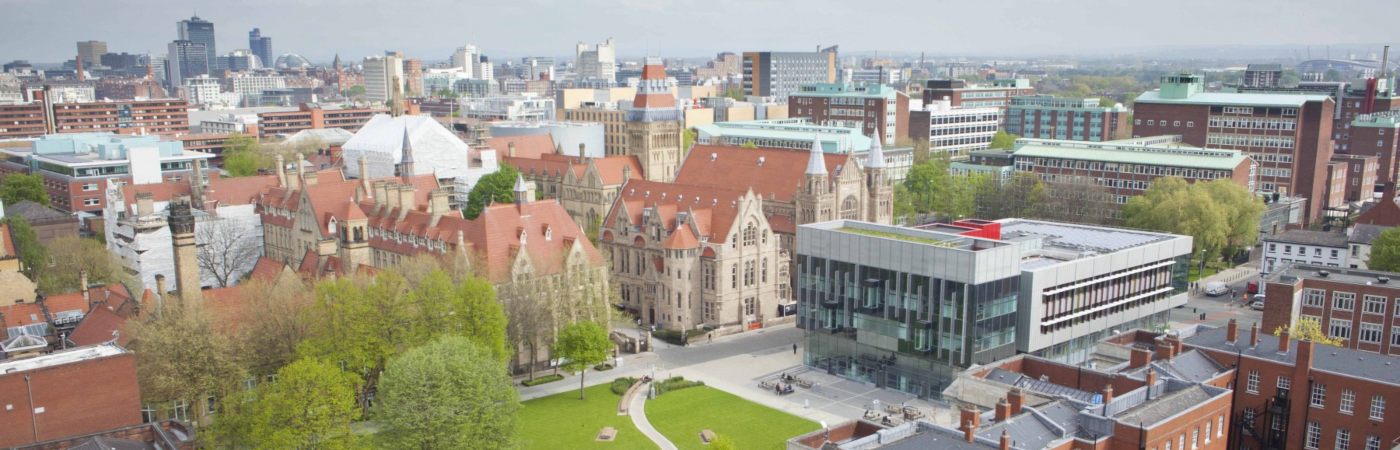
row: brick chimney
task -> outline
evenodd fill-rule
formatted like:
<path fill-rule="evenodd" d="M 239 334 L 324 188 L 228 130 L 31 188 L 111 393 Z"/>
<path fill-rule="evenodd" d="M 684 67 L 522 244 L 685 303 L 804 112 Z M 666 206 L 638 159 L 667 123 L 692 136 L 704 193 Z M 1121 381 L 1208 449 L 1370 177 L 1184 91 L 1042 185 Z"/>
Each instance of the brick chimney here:
<path fill-rule="evenodd" d="M 1106 405 L 1112 401 L 1114 397 L 1114 392 L 1113 388 L 1111 384 L 1104 386 L 1102 391 L 1103 403 Z"/>
<path fill-rule="evenodd" d="M 1005 422 L 1010 416 L 1010 404 L 1006 398 L 1001 398 L 995 406 L 995 414 L 997 422 Z"/>
<path fill-rule="evenodd" d="M 1137 368 L 1146 366 L 1152 361 L 1152 352 L 1144 348 L 1135 346 L 1131 349 L 1129 365 L 1128 368 Z"/>
<path fill-rule="evenodd" d="M 965 434 L 969 442 L 973 442 L 976 430 L 980 424 L 980 414 L 977 408 L 971 404 L 963 404 L 960 409 L 960 421 L 959 419 L 960 428 Z"/>
<path fill-rule="evenodd" d="M 428 204 L 428 211 L 430 215 L 430 221 L 429 226 L 436 226 L 441 217 L 445 214 L 450 211 L 449 198 L 452 189 L 447 187 L 434 188 L 430 193 Z"/>
<path fill-rule="evenodd" d="M 1156 343 L 1156 359 L 1167 361 L 1174 357 L 1173 350 L 1174 352 L 1174 346 L 1169 342 L 1165 336 Z"/>
<path fill-rule="evenodd" d="M 1259 326 L 1258 322 L 1254 322 L 1251 328 L 1250 335 L 1250 347 L 1253 348 L 1258 346 L 1259 340 Z"/>
<path fill-rule="evenodd" d="M 83 63 L 82 56 L 80 53 L 75 59 L 75 71 L 76 79 L 79 83 L 85 81 L 85 77 L 83 67 Z"/>
<path fill-rule="evenodd" d="M 1233 318 L 1228 321 L 1227 328 L 1226 341 L 1231 344 L 1236 344 L 1238 341 L 1238 327 L 1236 319 Z"/>
<path fill-rule="evenodd" d="M 1289 334 L 1289 330 L 1285 327 L 1281 332 L 1278 338 L 1278 353 L 1287 353 L 1289 349 L 1291 339 Z"/>
<path fill-rule="evenodd" d="M 1009 432 L 1005 429 L 1003 429 L 1003 432 L 1000 438 L 1000 450 L 1011 450 L 1011 437 L 1009 436 Z"/>
<path fill-rule="evenodd" d="M 1007 397 L 1010 407 L 1009 415 L 1012 417 L 1020 413 L 1024 405 L 1024 391 L 1018 387 L 1010 390 L 1008 393 Z"/>
<path fill-rule="evenodd" d="M 1299 340 L 1298 343 L 1297 357 L 1295 361 L 1295 370 L 1309 371 L 1312 367 L 1314 344 L 1314 342 L 1307 340 Z"/>

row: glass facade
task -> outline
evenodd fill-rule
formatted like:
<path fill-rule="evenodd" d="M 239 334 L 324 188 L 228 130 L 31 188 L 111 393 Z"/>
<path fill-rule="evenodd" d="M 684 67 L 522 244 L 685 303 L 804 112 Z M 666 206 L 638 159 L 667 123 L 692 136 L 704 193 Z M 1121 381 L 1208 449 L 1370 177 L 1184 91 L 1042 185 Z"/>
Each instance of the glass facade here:
<path fill-rule="evenodd" d="M 1017 302 L 1019 275 L 980 284 L 969 284 L 941 278 L 936 274 L 910 273 L 799 254 L 797 279 L 799 288 L 798 325 L 806 330 L 807 350 L 804 356 L 806 365 L 838 375 L 913 394 L 922 398 L 937 398 L 958 373 L 970 365 L 995 361 L 1015 354 Z"/>

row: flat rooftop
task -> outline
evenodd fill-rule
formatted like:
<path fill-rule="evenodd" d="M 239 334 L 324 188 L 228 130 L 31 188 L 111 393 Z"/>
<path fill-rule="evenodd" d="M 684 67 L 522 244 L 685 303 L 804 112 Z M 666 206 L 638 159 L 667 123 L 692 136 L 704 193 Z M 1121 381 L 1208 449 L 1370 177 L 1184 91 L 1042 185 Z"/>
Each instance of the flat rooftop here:
<path fill-rule="evenodd" d="M 1333 267 L 1292 263 L 1276 270 L 1268 275 L 1268 282 L 1290 282 L 1301 279 L 1316 279 L 1339 283 L 1368 286 L 1385 284 L 1400 290 L 1400 273 L 1370 270 Z M 1381 278 L 1386 278 L 1386 282 L 1381 284 Z"/>
<path fill-rule="evenodd" d="M 1196 93 L 1185 98 L 1162 98 L 1159 91 L 1148 91 L 1138 96 L 1134 103 L 1154 103 L 1208 105 L 1243 106 L 1284 107 L 1300 107 L 1308 102 L 1317 101 L 1325 101 L 1331 97 L 1324 95 L 1281 93 L 1243 93 L 1209 92 Z"/>
<path fill-rule="evenodd" d="M 955 234 L 948 229 L 927 229 L 885 225 L 849 220 L 833 220 L 833 221 L 805 224 L 801 226 L 811 228 L 906 242 L 914 244 L 968 251 L 976 251 L 1009 245 L 999 241 Z M 959 228 L 960 233 L 968 230 Z"/>
<path fill-rule="evenodd" d="M 1241 152 L 1233 150 L 1212 149 L 1196 147 L 1169 140 L 1170 136 L 1164 136 L 1159 139 L 1148 138 L 1136 140 L 1124 140 L 1105 142 L 1090 142 L 1066 140 L 1036 139 L 1019 139 L 1013 153 L 1016 158 L 1032 157 L 1094 161 L 1124 164 L 1139 164 L 1217 170 L 1235 170 L 1249 157 Z"/>
<path fill-rule="evenodd" d="M 1087 225 L 1047 222 L 1024 219 L 1004 219 L 1000 221 L 1002 229 L 1002 240 L 1016 242 L 1032 239 L 1042 239 L 1043 246 L 1081 252 L 1110 253 L 1130 248 L 1185 237 L 1170 234 Z"/>
<path fill-rule="evenodd" d="M 0 374 L 7 374 L 13 372 L 23 372 L 81 362 L 128 353 L 126 350 L 114 344 L 101 344 L 76 348 L 44 355 L 0 362 Z"/>

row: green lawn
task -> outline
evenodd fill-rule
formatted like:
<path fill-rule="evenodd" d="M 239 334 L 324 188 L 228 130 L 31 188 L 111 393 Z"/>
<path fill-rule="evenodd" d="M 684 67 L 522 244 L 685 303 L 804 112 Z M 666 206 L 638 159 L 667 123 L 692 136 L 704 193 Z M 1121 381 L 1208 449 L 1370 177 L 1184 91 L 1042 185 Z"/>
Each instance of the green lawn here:
<path fill-rule="evenodd" d="M 682 450 L 703 449 L 708 447 L 699 441 L 700 430 L 707 429 L 733 440 L 737 448 L 759 450 L 783 450 L 786 439 L 818 429 L 820 424 L 745 400 L 737 396 L 706 386 L 700 386 L 669 392 L 646 404 L 647 416 L 651 423 Z"/>
<path fill-rule="evenodd" d="M 558 449 L 578 449 L 651 450 L 657 448 L 633 426 L 630 416 L 617 416 L 617 405 L 621 397 L 611 392 L 609 383 L 585 388 L 585 400 L 580 401 L 576 390 L 523 402 L 518 416 L 520 440 L 523 449 L 553 450 Z M 617 438 L 612 442 L 596 442 L 596 434 L 607 425 L 618 430 Z"/>

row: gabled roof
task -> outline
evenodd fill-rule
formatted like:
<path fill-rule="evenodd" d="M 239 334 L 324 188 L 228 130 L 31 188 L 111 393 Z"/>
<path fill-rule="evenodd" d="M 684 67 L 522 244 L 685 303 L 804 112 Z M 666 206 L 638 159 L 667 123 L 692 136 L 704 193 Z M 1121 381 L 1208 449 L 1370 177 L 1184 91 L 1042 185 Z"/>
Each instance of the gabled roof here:
<path fill-rule="evenodd" d="M 1377 201 L 1373 206 L 1360 214 L 1356 219 L 1355 223 L 1360 224 L 1375 225 L 1389 227 L 1393 227 L 1400 226 L 1400 204 L 1396 204 L 1395 193 L 1395 187 L 1392 185 L 1385 188 L 1382 198 Z"/>
<path fill-rule="evenodd" d="M 809 151 L 773 148 L 744 148 L 740 147 L 696 144 L 683 162 L 676 179 L 677 184 L 726 189 L 750 189 L 757 195 L 765 199 L 772 197 L 781 202 L 790 202 L 799 190 L 805 178 L 804 174 L 810 155 Z M 822 153 L 826 170 L 833 178 L 853 162 L 849 154 Z"/>
<path fill-rule="evenodd" d="M 276 175 L 259 175 L 255 176 L 229 178 L 213 176 L 208 179 L 204 194 L 207 208 L 230 205 L 245 205 L 255 203 L 259 193 L 277 186 L 278 182 Z M 185 178 L 178 182 L 169 182 L 150 184 L 124 185 L 120 188 L 129 213 L 136 210 L 136 194 L 141 193 L 150 193 L 155 202 L 167 202 L 179 197 L 191 195 L 191 179 Z M 318 181 L 340 178 L 339 171 L 326 171 L 318 173 Z"/>
<path fill-rule="evenodd" d="M 339 171 L 323 171 L 317 173 L 317 181 L 315 185 L 304 187 L 313 209 L 312 213 L 318 223 L 319 232 L 324 239 L 332 236 L 329 228 L 330 219 L 347 220 L 347 205 L 353 204 L 356 191 L 362 184 L 361 180 L 344 179 Z M 300 209 L 300 190 L 292 190 L 292 195 L 287 196 L 288 187 L 275 186 L 264 191 L 259 200 L 259 204 L 266 207 L 275 207 L 295 211 Z M 411 176 L 409 181 L 415 188 L 415 204 L 426 205 L 431 190 L 439 187 L 437 179 L 431 174 Z M 397 177 L 387 177 L 383 180 L 402 181 Z"/>
<path fill-rule="evenodd" d="M 28 222 L 32 224 L 37 224 L 70 221 L 77 221 L 76 217 L 47 206 L 27 200 L 22 200 L 15 204 L 11 205 L 7 205 L 4 209 L 4 217 L 21 216 Z"/>
<path fill-rule="evenodd" d="M 618 219 L 633 225 L 642 223 L 644 211 L 649 209 L 658 216 L 668 233 L 677 230 L 679 217 L 684 213 L 687 223 L 686 228 L 693 224 L 699 235 L 675 238 L 669 235 L 665 245 L 684 245 L 676 248 L 693 248 L 702 240 L 715 243 L 726 242 L 733 223 L 738 215 L 741 201 L 748 192 L 723 188 L 632 179 L 622 187 L 604 223 L 606 228 L 616 228 Z M 692 234 L 690 230 L 685 230 L 685 234 Z"/>
<path fill-rule="evenodd" d="M 542 155 L 555 154 L 555 144 L 550 134 L 546 134 L 493 137 L 485 141 L 486 145 L 494 150 L 504 158 L 509 156 L 510 143 L 514 143 L 515 149 L 515 158 L 539 159 Z"/>
<path fill-rule="evenodd" d="M 125 325 L 128 319 L 116 311 L 115 306 L 105 305 L 94 309 L 87 314 L 82 321 L 68 337 L 75 345 L 82 346 L 100 344 L 116 338 L 119 345 L 125 346 L 130 337 L 125 332 Z"/>
<path fill-rule="evenodd" d="M 598 158 L 583 158 L 554 154 L 545 154 L 538 158 L 504 157 L 503 162 L 518 169 L 523 174 L 553 177 L 562 177 L 570 170 L 576 179 L 583 179 L 590 163 L 596 168 L 603 185 L 612 186 L 623 184 L 626 180 L 624 176 L 625 168 L 630 170 L 630 178 L 639 179 L 642 175 L 641 165 L 635 155 L 617 155 Z"/>
<path fill-rule="evenodd" d="M 465 221 L 465 237 L 482 258 L 488 269 L 489 277 L 494 283 L 508 280 L 515 256 L 522 249 L 527 253 L 537 273 L 552 274 L 564 271 L 565 258 L 574 244 L 579 245 L 590 263 L 596 266 L 603 263 L 602 255 L 591 243 L 581 228 L 558 202 L 551 199 L 527 203 L 522 205 L 504 204 L 487 207 L 475 220 Z M 522 233 L 525 241 L 522 247 L 521 240 Z"/>

